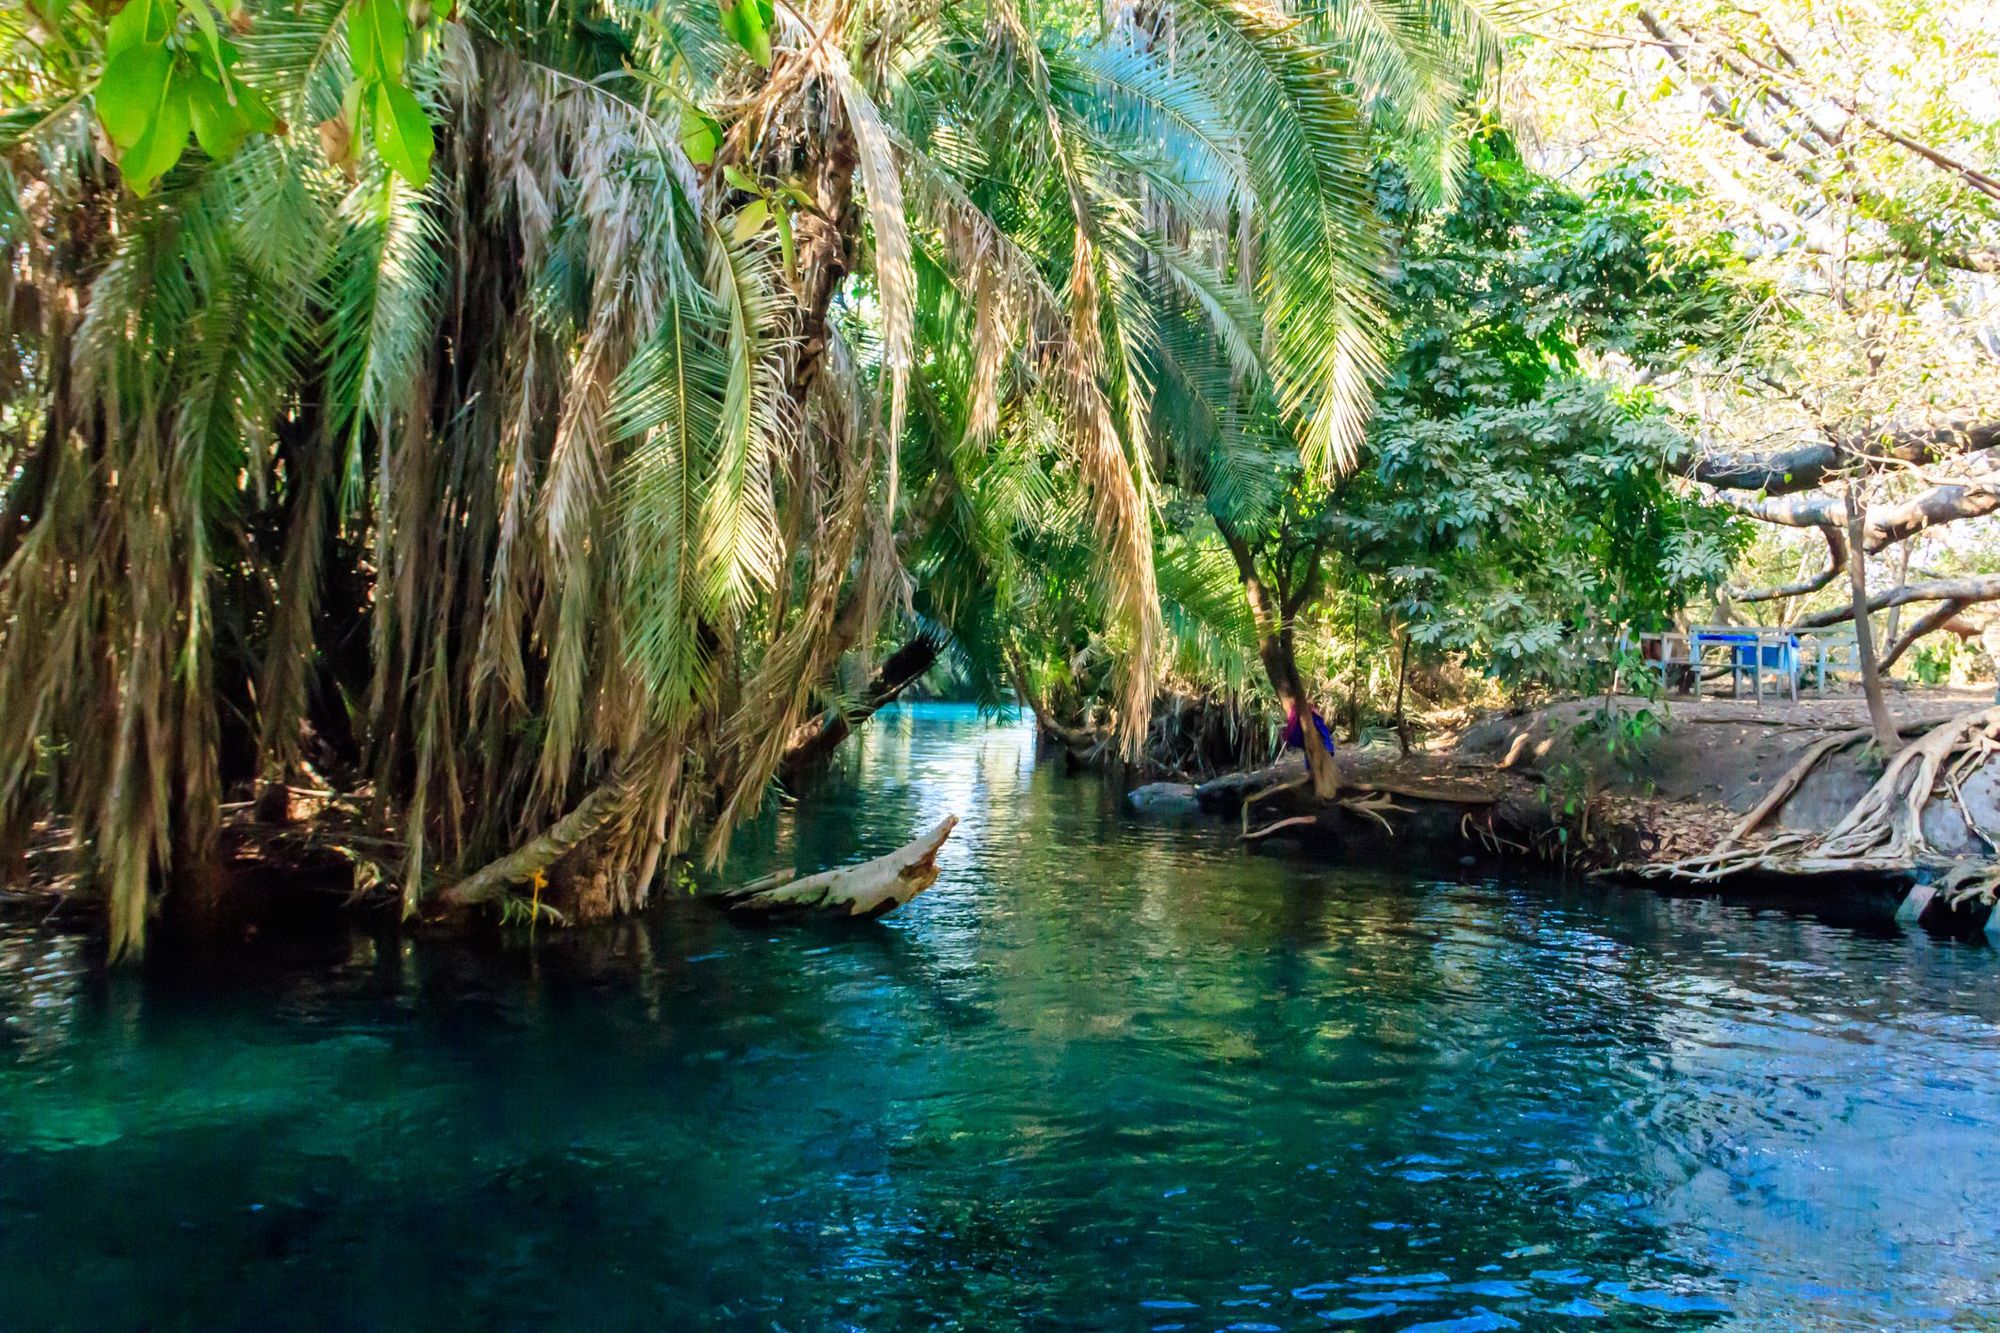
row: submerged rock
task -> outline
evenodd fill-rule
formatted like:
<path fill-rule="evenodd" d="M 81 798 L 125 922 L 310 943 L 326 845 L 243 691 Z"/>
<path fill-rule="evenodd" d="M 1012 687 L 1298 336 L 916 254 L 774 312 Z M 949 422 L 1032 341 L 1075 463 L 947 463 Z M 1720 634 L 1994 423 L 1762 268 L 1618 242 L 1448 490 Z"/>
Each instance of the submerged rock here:
<path fill-rule="evenodd" d="M 1185 818 L 1201 813 L 1201 806 L 1196 797 L 1196 789 L 1189 783 L 1157 782 L 1134 788 L 1125 799 L 1136 813 L 1153 818 Z"/>

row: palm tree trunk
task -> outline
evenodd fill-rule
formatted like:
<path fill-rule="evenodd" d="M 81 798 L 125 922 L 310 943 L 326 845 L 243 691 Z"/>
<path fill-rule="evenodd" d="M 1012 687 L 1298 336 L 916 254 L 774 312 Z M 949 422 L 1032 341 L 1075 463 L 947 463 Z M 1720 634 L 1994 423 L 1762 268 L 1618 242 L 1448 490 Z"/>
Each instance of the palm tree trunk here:
<path fill-rule="evenodd" d="M 858 706 L 851 710 L 833 708 L 801 729 L 805 734 L 793 740 L 780 763 L 780 773 L 790 780 L 828 757 L 852 733 L 853 727 L 895 700 L 935 664 L 938 654 L 938 643 L 926 636 L 919 636 L 900 646 L 874 672 Z"/>

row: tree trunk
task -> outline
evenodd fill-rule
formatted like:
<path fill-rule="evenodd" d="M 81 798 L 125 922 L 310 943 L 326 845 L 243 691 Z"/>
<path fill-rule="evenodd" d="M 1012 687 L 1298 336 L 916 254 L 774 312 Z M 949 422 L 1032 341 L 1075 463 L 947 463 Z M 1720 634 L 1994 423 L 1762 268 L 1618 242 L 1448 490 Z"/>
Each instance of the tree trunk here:
<path fill-rule="evenodd" d="M 948 815 L 928 833 L 897 850 L 859 865 L 826 871 L 794 882 L 788 872 L 730 890 L 722 895 L 737 910 L 765 911 L 814 910 L 840 916 L 875 917 L 897 908 L 930 886 L 938 876 L 936 856 L 958 821 L 956 815 Z"/>
<path fill-rule="evenodd" d="M 1903 604 L 1892 602 L 1885 621 L 1883 633 L 1884 642 L 1893 645 L 1898 641 Z M 1899 560 L 1895 592 L 1907 585 L 1915 540 L 1901 544 L 1898 552 Z M 1881 666 L 1886 670 L 1891 662 L 1885 659 Z"/>
<path fill-rule="evenodd" d="M 1405 698 L 1407 679 L 1408 656 L 1410 641 L 1407 626 L 1401 636 L 1400 655 L 1394 713 L 1394 717 L 1400 752 L 1407 756 L 1411 749 L 1411 738 L 1409 725 L 1405 713 Z"/>
<path fill-rule="evenodd" d="M 1060 743 L 1075 756 L 1082 756 L 1095 749 L 1105 739 L 1102 735 L 1083 729 L 1067 727 L 1058 720 L 1034 686 L 1026 664 L 1017 651 L 1009 646 L 1006 654 L 1018 696 L 1035 717 L 1039 734 Z"/>
<path fill-rule="evenodd" d="M 528 881 L 599 832 L 620 814 L 628 794 L 621 777 L 613 775 L 597 785 L 569 812 L 532 841 L 482 867 L 478 871 L 444 890 L 437 900 L 437 906 L 444 911 L 462 910 L 498 898 L 514 885 Z"/>
<path fill-rule="evenodd" d="M 1848 486 L 1846 522 L 1850 580 L 1856 612 L 1855 619 L 1857 654 L 1870 721 L 1876 744 L 1885 756 L 1894 753 L 1901 743 L 1887 705 L 1873 639 L 1872 620 L 1867 610 L 1868 600 L 1865 545 L 1866 517 L 1859 487 L 1851 481 Z"/>
<path fill-rule="evenodd" d="M 858 705 L 852 711 L 835 708 L 812 720 L 789 745 L 781 761 L 780 773 L 788 779 L 795 778 L 830 755 L 852 732 L 854 725 L 871 717 L 919 679 L 937 662 L 938 644 L 928 636 L 919 636 L 900 646 L 874 671 Z"/>
<path fill-rule="evenodd" d="M 1273 634 L 1267 634 L 1260 639 L 1259 654 L 1275 692 L 1289 714 L 1294 714 L 1300 719 L 1306 767 L 1311 777 L 1315 798 L 1329 801 L 1337 796 L 1340 784 L 1337 763 L 1322 741 L 1315 724 L 1312 700 L 1297 666 L 1292 628 L 1288 625 Z"/>
<path fill-rule="evenodd" d="M 1313 720 L 1313 704 L 1296 662 L 1292 611 L 1267 587 L 1257 569 L 1254 555 L 1247 542 L 1218 519 L 1218 526 L 1237 566 L 1240 582 L 1259 635 L 1259 656 L 1281 704 L 1300 719 L 1306 764 L 1316 799 L 1333 800 L 1340 789 L 1337 763 L 1321 740 Z"/>

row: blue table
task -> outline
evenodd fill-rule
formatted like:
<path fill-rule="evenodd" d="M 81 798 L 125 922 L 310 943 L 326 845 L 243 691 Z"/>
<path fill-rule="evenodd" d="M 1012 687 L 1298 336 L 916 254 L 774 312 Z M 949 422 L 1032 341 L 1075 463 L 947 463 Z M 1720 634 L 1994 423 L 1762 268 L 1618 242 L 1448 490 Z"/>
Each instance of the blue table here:
<path fill-rule="evenodd" d="M 1747 672 L 1752 679 L 1754 696 L 1761 705 L 1763 678 L 1765 671 L 1775 672 L 1786 682 L 1792 699 L 1797 700 L 1801 660 L 1798 636 L 1782 630 L 1729 627 L 1710 627 L 1691 630 L 1689 634 L 1690 657 L 1694 670 L 1694 696 L 1699 699 L 1701 672 L 1706 650 L 1713 648 L 1728 649 L 1733 695 L 1740 698 L 1742 676 Z"/>

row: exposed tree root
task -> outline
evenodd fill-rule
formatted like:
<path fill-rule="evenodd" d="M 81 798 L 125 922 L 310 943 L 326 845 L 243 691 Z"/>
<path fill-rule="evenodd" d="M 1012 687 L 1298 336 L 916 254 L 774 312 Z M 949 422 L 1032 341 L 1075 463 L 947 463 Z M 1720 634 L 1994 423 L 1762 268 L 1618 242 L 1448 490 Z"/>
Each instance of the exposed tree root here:
<path fill-rule="evenodd" d="M 1807 777 L 1827 755 L 1867 739 L 1870 733 L 1865 727 L 1834 734 L 1814 744 L 1800 758 L 1772 787 L 1754 808 L 1733 827 L 1719 846 L 1717 851 L 1736 846 L 1791 797 Z"/>
<path fill-rule="evenodd" d="M 1395 804 L 1394 796 L 1472 806 L 1492 805 L 1496 799 L 1489 793 L 1445 787 L 1433 788 L 1403 783 L 1370 781 L 1342 788 L 1342 794 L 1328 803 L 1374 821 L 1393 837 L 1397 829 L 1385 816 L 1390 813 L 1405 814 L 1415 813 L 1409 807 Z M 1310 775 L 1291 780 L 1275 784 L 1246 795 L 1240 807 L 1241 841 L 1258 841 L 1286 829 L 1318 824 L 1317 815 L 1301 815 L 1284 818 L 1252 830 L 1248 813 L 1254 802 L 1283 793 L 1305 789 L 1313 784 Z"/>
<path fill-rule="evenodd" d="M 1302 815 L 1281 819 L 1253 830 L 1246 829 L 1240 836 L 1241 841 L 1250 842 L 1264 839 L 1289 828 L 1317 826 L 1319 822 L 1318 815 Z"/>
<path fill-rule="evenodd" d="M 1866 871 L 1910 871 L 1929 866 L 1950 869 L 1945 884 L 1957 903 L 1981 896 L 1990 901 L 2000 880 L 2000 862 L 1947 858 L 1930 845 L 1921 827 L 1925 808 L 1937 797 L 1954 799 L 1972 832 L 1995 847 L 1995 836 L 1971 818 L 1958 786 L 2000 750 L 2000 706 L 1975 712 L 1939 725 L 1897 752 L 1882 774 L 1842 820 L 1821 835 L 1787 833 L 1748 847 L 1739 843 L 1794 792 L 1811 768 L 1828 754 L 1856 740 L 1854 732 L 1832 737 L 1813 746 L 1717 847 L 1705 855 L 1643 868 L 1641 873 L 1709 882 L 1749 871 L 1808 874 Z"/>
<path fill-rule="evenodd" d="M 1391 795 L 1382 791 L 1365 791 L 1340 800 L 1338 804 L 1349 811 L 1374 820 L 1392 837 L 1396 830 L 1386 817 L 1389 812 L 1408 814 L 1413 812 L 1407 807 L 1396 805 Z"/>
<path fill-rule="evenodd" d="M 1308 775 L 1291 781 L 1278 783 L 1249 794 L 1244 797 L 1239 808 L 1241 820 L 1241 836 L 1246 839 L 1250 839 L 1249 809 L 1253 803 L 1285 792 L 1299 790 L 1310 785 L 1311 779 Z M 1268 827 L 1260 837 L 1271 831 Z"/>

